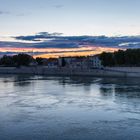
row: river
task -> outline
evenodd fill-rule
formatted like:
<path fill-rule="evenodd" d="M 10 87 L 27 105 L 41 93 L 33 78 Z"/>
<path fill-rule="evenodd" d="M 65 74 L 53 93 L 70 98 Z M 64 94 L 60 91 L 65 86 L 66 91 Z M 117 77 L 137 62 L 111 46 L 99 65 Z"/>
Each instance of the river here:
<path fill-rule="evenodd" d="M 1 75 L 0 78 L 0 140 L 124 140 L 122 139 L 131 140 L 140 140 L 140 79 L 106 78 L 78 77 L 47 77 L 43 76 L 11 75 Z"/>

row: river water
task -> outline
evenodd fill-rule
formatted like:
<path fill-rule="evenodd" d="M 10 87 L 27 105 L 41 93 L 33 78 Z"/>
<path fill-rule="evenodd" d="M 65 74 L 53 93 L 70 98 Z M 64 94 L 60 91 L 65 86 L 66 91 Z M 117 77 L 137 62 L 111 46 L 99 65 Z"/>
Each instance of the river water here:
<path fill-rule="evenodd" d="M 33 76 L 26 76 L 20 75 L 16 76 L 12 75 L 7 75 L 3 76 L 0 76 L 0 140 L 125 140 L 140 140 L 140 79 L 130 79 L 108 78 L 101 78 L 79 77 L 55 77 Z"/>

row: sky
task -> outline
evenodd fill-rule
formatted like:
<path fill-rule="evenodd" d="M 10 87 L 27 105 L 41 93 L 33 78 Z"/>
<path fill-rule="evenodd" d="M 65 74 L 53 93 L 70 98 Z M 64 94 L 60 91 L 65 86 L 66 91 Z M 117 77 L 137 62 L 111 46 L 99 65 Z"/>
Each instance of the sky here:
<path fill-rule="evenodd" d="M 22 39 L 16 37 L 25 36 L 35 36 L 41 32 L 54 33 L 63 33 L 55 35 L 56 36 L 63 36 L 63 45 L 70 43 L 75 43 L 75 40 L 67 41 L 65 37 L 75 36 L 79 37 L 84 36 L 92 37 L 99 36 L 97 37 L 103 36 L 110 37 L 111 40 L 113 35 L 113 37 L 126 37 L 127 40 L 129 36 L 134 37 L 134 36 L 139 40 L 131 41 L 131 45 L 139 44 L 140 28 L 140 20 L 139 16 L 140 14 L 140 10 L 139 6 L 140 4 L 140 0 L 0 0 L 0 47 L 3 52 L 10 46 L 10 49 L 18 48 L 20 50 L 20 46 L 24 45 L 22 43 L 27 43 L 29 44 L 24 44 L 25 49 L 30 44 L 32 44 L 32 48 L 34 48 L 34 43 L 38 42 L 34 40 Z M 94 46 L 95 47 L 103 47 L 103 46 L 98 46 L 103 43 L 92 43 L 86 42 L 88 47 Z M 48 46 L 48 36 L 41 42 L 41 37 L 38 43 L 42 43 L 46 44 L 47 48 L 52 48 Z M 130 42 L 128 40 L 120 43 L 126 44 Z M 51 41 L 56 43 L 56 37 L 54 41 L 51 36 Z M 62 50 L 63 46 L 61 48 L 60 41 L 58 47 Z M 17 47 L 17 43 L 14 47 L 13 42 L 19 43 Z M 117 47 L 117 45 L 111 45 L 110 47 Z M 78 46 L 82 47 L 81 46 L 78 39 Z M 108 45 L 104 44 L 105 47 L 108 47 Z M 85 43 L 82 48 L 86 46 Z M 9 45 L 10 40 L 12 43 Z M 6 44 L 8 40 L 8 46 Z M 3 42 L 5 45 L 1 45 Z M 83 40 L 81 44 L 83 45 Z M 42 47 L 45 48 L 45 45 Z M 69 46 L 66 48 L 69 49 Z M 111 41 L 114 42 L 114 40 Z M 118 45 L 119 48 L 119 42 Z"/>

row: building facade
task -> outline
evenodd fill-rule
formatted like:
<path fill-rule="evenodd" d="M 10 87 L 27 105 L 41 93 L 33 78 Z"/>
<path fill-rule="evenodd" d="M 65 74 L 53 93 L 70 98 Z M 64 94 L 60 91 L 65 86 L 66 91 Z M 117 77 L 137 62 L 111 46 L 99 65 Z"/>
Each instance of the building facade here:
<path fill-rule="evenodd" d="M 92 68 L 103 68 L 101 60 L 100 60 L 98 55 L 94 55 L 96 56 L 81 57 L 71 57 L 59 58 L 58 61 L 59 67 L 62 67 L 75 68 L 87 69 Z"/>

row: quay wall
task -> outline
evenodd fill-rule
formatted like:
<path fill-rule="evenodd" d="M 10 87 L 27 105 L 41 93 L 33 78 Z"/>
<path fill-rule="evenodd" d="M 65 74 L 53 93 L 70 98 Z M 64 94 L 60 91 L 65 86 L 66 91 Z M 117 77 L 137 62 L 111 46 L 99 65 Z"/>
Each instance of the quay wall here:
<path fill-rule="evenodd" d="M 117 69 L 113 68 L 97 69 L 82 69 L 78 68 L 74 69 L 70 68 L 55 68 L 39 67 L 23 67 L 19 68 L 13 67 L 0 67 L 0 74 L 26 74 L 43 75 L 49 75 L 72 76 L 88 76 L 105 77 L 135 77 L 140 78 L 140 71 L 133 71 L 121 70 L 121 68 Z"/>

